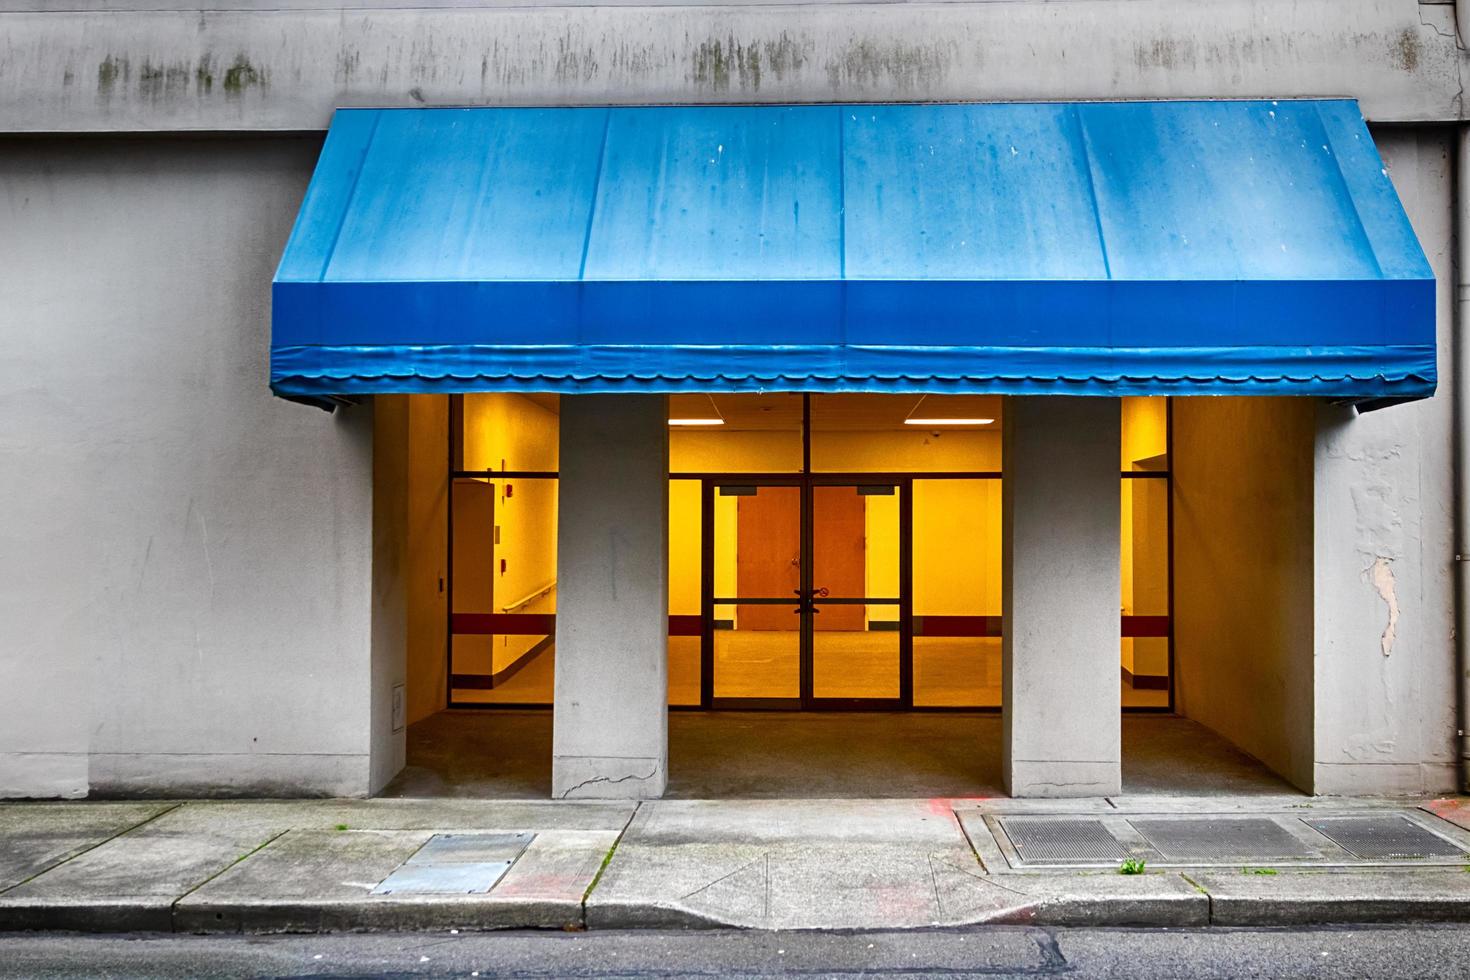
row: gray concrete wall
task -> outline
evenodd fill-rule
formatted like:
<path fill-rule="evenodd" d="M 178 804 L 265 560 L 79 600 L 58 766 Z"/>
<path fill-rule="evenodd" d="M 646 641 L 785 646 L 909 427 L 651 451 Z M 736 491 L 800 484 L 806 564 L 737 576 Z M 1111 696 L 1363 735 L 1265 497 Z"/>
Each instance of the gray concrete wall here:
<path fill-rule="evenodd" d="M 318 150 L 316 139 L 0 140 L 0 482 L 6 498 L 0 530 L 0 795 L 78 795 L 88 793 L 364 793 L 369 787 L 371 508 L 371 417 L 358 409 L 334 415 L 273 399 L 266 390 L 270 280 Z"/>
<path fill-rule="evenodd" d="M 1315 450 L 1316 746 L 1314 787 L 1321 793 L 1378 792 L 1440 792 L 1453 788 L 1454 676 L 1453 653 L 1453 534 L 1451 448 L 1452 296 L 1452 162 L 1450 133 L 1439 131 L 1379 131 L 1375 134 L 1403 202 L 1434 269 L 1438 283 L 1440 393 L 1435 398 L 1354 417 L 1348 409 L 1320 406 Z"/>
<path fill-rule="evenodd" d="M 0 3 L 0 131 L 317 130 L 325 127 L 334 106 L 827 101 L 1100 99 L 1345 96 L 1360 98 L 1368 118 L 1378 121 L 1438 121 L 1462 118 L 1465 56 L 1456 46 L 1452 6 L 1405 0 L 981 0 L 929 3 L 661 3 L 501 0 L 497 2 L 321 3 L 174 2 L 72 3 L 45 13 L 36 0 Z"/>
<path fill-rule="evenodd" d="M 657 798 L 664 792 L 668 775 L 667 700 L 668 448 L 667 399 L 661 395 L 564 395 L 560 401 L 557 577 L 558 588 L 552 776 L 554 798 Z"/>
<path fill-rule="evenodd" d="M 1007 792 L 1016 797 L 1078 797 L 1115 795 L 1121 790 L 1121 745 L 1118 632 L 1121 604 L 1119 447 L 1121 440 L 1121 408 L 1118 399 L 1034 397 L 1008 398 L 1003 419 L 1002 583 L 1002 770 Z"/>
<path fill-rule="evenodd" d="M 1216 731 L 1299 787 L 1310 792 L 1313 784 L 1314 692 L 1313 625 L 1313 446 L 1316 407 L 1311 400 L 1281 398 L 1176 398 L 1173 403 L 1174 528 L 1173 533 L 1176 710 Z"/>

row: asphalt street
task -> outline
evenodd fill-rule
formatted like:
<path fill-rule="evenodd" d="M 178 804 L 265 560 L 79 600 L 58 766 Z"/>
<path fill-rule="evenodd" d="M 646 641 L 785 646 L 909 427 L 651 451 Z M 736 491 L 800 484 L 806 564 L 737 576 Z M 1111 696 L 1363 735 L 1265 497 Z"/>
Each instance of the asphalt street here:
<path fill-rule="evenodd" d="M 19 935 L 0 937 L 0 978 L 284 978 L 515 977 L 828 976 L 934 976 L 1199 978 L 1284 977 L 1470 977 L 1470 925 L 1446 926 L 1321 928 L 1304 930 L 1250 929 L 1143 930 L 994 927 L 957 930 L 870 932 L 639 931 L 590 933 L 523 932 L 492 934 L 335 935 L 258 937 Z"/>

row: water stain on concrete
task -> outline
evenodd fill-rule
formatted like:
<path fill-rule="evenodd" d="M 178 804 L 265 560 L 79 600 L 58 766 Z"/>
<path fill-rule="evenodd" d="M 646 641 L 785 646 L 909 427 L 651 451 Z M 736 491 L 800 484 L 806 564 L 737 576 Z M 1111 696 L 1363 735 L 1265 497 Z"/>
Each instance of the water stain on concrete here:
<path fill-rule="evenodd" d="M 890 87 L 901 93 L 925 94 L 937 88 L 945 81 L 952 66 L 958 59 L 958 45 L 953 41 L 941 40 L 925 44 L 859 39 L 826 63 L 826 71 L 831 88 L 841 91 L 853 86 L 870 89 Z"/>
<path fill-rule="evenodd" d="M 256 68 L 244 54 L 239 54 L 223 75 L 222 86 L 227 95 L 241 96 L 248 88 L 265 85 L 265 77 L 262 71 Z"/>
<path fill-rule="evenodd" d="M 126 84 L 130 77 L 131 71 L 129 60 L 125 57 L 116 57 L 109 55 L 98 64 L 97 77 L 98 94 L 105 100 L 110 99 L 115 89 L 120 83 Z"/>
<path fill-rule="evenodd" d="M 690 78 L 696 85 L 716 91 L 729 91 L 732 87 L 747 91 L 759 91 L 767 74 L 780 81 L 802 70 L 808 62 L 811 54 L 811 41 L 801 42 L 783 31 L 777 38 L 763 41 L 740 42 L 733 37 L 706 39 L 695 46 L 691 55 Z"/>
<path fill-rule="evenodd" d="M 1411 28 L 1405 28 L 1394 40 L 1391 51 L 1391 56 L 1394 63 L 1405 72 L 1414 72 L 1418 67 L 1421 56 L 1421 44 L 1417 35 Z"/>

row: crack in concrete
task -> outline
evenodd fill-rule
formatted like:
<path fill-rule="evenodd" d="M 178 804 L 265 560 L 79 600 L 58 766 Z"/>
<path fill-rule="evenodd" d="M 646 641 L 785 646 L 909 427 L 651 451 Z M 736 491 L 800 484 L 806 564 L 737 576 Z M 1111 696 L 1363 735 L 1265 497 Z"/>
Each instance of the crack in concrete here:
<path fill-rule="evenodd" d="M 1451 6 L 1451 15 L 1456 21 L 1456 27 L 1447 33 L 1436 25 L 1426 20 L 1423 11 L 1424 4 L 1421 0 L 1416 11 L 1420 25 L 1434 31 L 1439 37 L 1453 39 L 1457 53 L 1464 53 L 1468 49 L 1459 34 L 1457 5 L 1467 0 L 1456 0 Z M 1465 109 L 1465 101 L 1464 58 L 1457 58 L 1455 68 L 1457 91 L 1452 101 L 1453 102 L 1455 118 L 1463 118 Z"/>
<path fill-rule="evenodd" d="M 655 778 L 660 770 L 656 765 L 651 772 L 645 775 L 634 773 L 619 777 L 597 776 L 580 782 L 567 789 L 558 795 L 557 799 L 568 799 L 574 793 L 588 786 L 599 783 L 616 784 L 631 780 L 646 781 Z"/>

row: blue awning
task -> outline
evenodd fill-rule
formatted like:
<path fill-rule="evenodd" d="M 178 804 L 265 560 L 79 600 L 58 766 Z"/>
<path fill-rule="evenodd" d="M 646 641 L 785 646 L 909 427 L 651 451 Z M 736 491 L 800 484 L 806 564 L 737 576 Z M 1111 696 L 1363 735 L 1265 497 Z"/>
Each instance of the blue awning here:
<path fill-rule="evenodd" d="M 1427 397 L 1436 386 L 1434 279 L 1355 102 L 1315 101 L 338 110 L 273 286 L 272 389 L 305 400 L 383 392 L 849 391 L 1044 394 L 1306 394 L 1362 401 Z"/>

